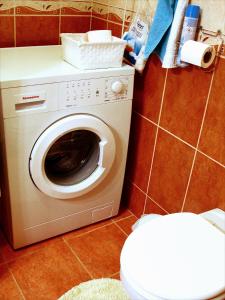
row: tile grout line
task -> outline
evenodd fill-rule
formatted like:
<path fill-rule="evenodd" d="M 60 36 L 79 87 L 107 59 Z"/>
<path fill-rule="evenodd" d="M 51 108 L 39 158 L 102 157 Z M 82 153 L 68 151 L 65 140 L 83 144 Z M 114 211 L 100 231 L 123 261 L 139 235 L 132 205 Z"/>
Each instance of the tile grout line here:
<path fill-rule="evenodd" d="M 165 209 L 157 202 L 151 197 L 147 195 L 148 198 L 153 202 L 161 209 L 168 214 L 171 214 Z"/>
<path fill-rule="evenodd" d="M 100 228 L 101 228 L 114 224 L 114 222 L 117 222 L 128 218 L 132 216 L 136 216 L 128 209 L 131 214 L 131 215 L 125 217 L 121 217 L 119 220 L 115 221 L 111 220 L 113 219 L 108 219 L 109 223 L 110 224 L 105 224 L 96 228 L 95 228 L 83 233 L 81 233 L 73 237 L 67 239 L 70 240 L 71 240 L 75 238 L 80 237 L 87 234 L 92 232 Z M 21 256 L 10 259 L 5 259 L 1 254 L 3 261 L 0 265 L 7 264 L 16 260 L 17 259 L 32 255 L 32 254 L 37 252 L 41 250 L 43 248 L 39 248 L 35 250 L 32 250 L 31 252 L 23 254 L 21 254 Z M 61 240 L 66 240 L 66 241 L 68 240 L 64 238 L 62 235 Z M 94 223 L 93 223 L 89 225 L 96 224 Z M 60 241 L 55 241 L 57 242 L 61 241 L 59 240 Z"/>
<path fill-rule="evenodd" d="M 128 235 L 117 223 L 113 221 L 113 223 L 119 230 L 120 228 L 121 233 L 122 231 L 127 237 Z"/>
<path fill-rule="evenodd" d="M 146 196 L 146 192 L 143 191 L 138 185 L 133 182 L 130 183 L 132 184 L 141 192 Z"/>
<path fill-rule="evenodd" d="M 26 299 L 24 294 L 23 293 L 22 289 L 16 279 L 13 273 L 8 264 L 7 263 L 7 267 L 12 277 L 14 282 L 15 282 L 15 286 L 16 285 L 18 289 L 20 294 L 24 300 Z"/>
<path fill-rule="evenodd" d="M 30 256 L 35 253 L 41 250 L 43 248 L 39 248 L 35 250 L 32 250 L 31 252 L 23 254 L 20 254 L 22 255 L 14 258 L 9 259 L 5 259 L 5 257 L 3 257 L 4 261 L 3 263 L 7 264 L 15 261 L 15 260 L 29 256 Z M 17 250 L 19 250 L 18 248 Z"/>
<path fill-rule="evenodd" d="M 197 142 L 195 151 L 189 176 L 185 192 L 183 202 L 181 209 L 181 212 L 183 212 L 187 196 L 187 195 L 189 188 L 192 176 L 198 150 L 199 145 L 202 131 L 208 106 L 210 96 L 215 74 L 215 70 L 214 69 L 211 80 L 207 97 L 204 111 L 202 119 L 199 133 Z"/>
<path fill-rule="evenodd" d="M 117 276 L 115 275 L 120 275 L 120 271 L 119 271 L 117 272 L 116 272 L 112 274 L 111 274 L 107 277 Z"/>
<path fill-rule="evenodd" d="M 54 15 L 48 14 L 19 14 L 16 16 L 27 17 L 59 17 L 60 15 L 61 14 L 56 15 L 58 14 L 52 14 Z M 69 14 L 63 15 L 61 16 L 70 17 L 90 17 L 90 13 L 88 16 L 88 12 L 87 14 L 79 15 L 81 14 Z M 8 15 L 11 16 L 13 15 Z"/>
<path fill-rule="evenodd" d="M 157 126 L 163 131 L 167 133 L 175 138 L 181 142 L 185 144 L 194 150 L 198 150 L 196 151 L 198 152 L 205 156 L 219 165 L 223 167 L 225 167 L 224 165 L 212 157 L 203 152 L 199 149 L 198 149 L 189 143 L 185 141 L 179 137 L 163 127 L 159 125 L 153 121 L 144 116 L 138 112 L 137 111 L 133 111 L 141 117 L 144 118 L 144 119 L 157 127 Z"/>
<path fill-rule="evenodd" d="M 127 1 L 129 0 L 126 0 L 125 3 L 125 5 L 123 15 L 123 19 L 121 33 L 121 37 L 122 37 L 124 33 L 125 21 L 126 17 L 127 5 Z"/>
<path fill-rule="evenodd" d="M 151 163 L 149 173 L 147 187 L 146 195 L 145 200 L 143 211 L 142 215 L 143 214 L 144 214 L 146 206 L 147 201 L 147 197 L 149 190 L 151 174 L 152 174 L 153 165 L 155 156 L 156 146 L 158 138 L 158 134 L 159 128 L 157 125 L 156 130 L 154 144 L 153 149 Z M 158 119 L 158 125 L 160 124 L 161 114 L 162 112 L 163 102 L 165 94 L 167 80 L 168 72 L 168 68 L 166 71 L 164 82 L 162 94 L 160 108 Z"/>
<path fill-rule="evenodd" d="M 58 41 L 59 46 L 60 44 L 60 40 L 61 42 L 60 38 L 61 30 L 61 24 L 62 12 L 62 8 L 60 5 L 59 10 L 59 26 L 58 30 L 59 28 Z"/>
<path fill-rule="evenodd" d="M 133 212 L 128 208 L 126 209 L 134 216 L 135 216 Z"/>
<path fill-rule="evenodd" d="M 116 220 L 112 220 L 113 223 L 116 223 L 121 221 L 124 220 L 128 219 L 134 216 L 133 214 L 131 215 L 130 215 L 126 217 Z"/>
<path fill-rule="evenodd" d="M 32 251 L 27 253 L 22 254 L 19 256 L 9 259 L 6 259 L 2 254 L 2 257 L 4 261 L 2 264 L 7 264 L 16 260 L 22 258 L 29 256 L 42 250 L 44 248 L 42 247 L 39 248 L 34 250 L 30 250 Z M 57 243 L 61 241 L 60 238 L 59 240 L 57 240 L 53 243 Z M 28 247 L 36 244 L 35 242 L 34 244 L 29 245 L 25 246 Z M 40 243 L 45 241 L 47 240 L 43 240 L 38 242 L 40 242 Z M 21 248 L 17 249 L 17 250 L 21 250 L 19 249 Z"/>
<path fill-rule="evenodd" d="M 71 247 L 67 241 L 63 238 L 62 238 L 64 242 L 69 249 L 75 257 L 79 262 L 85 271 L 87 272 L 91 279 L 94 279 L 93 275 L 91 273 L 84 264 L 77 254 Z"/>
<path fill-rule="evenodd" d="M 16 47 L 17 46 L 17 42 L 16 29 L 16 5 L 15 1 L 17 0 L 14 0 L 14 6 L 13 10 L 14 12 L 13 16 L 14 20 L 14 46 Z"/>
<path fill-rule="evenodd" d="M 225 165 L 224 165 L 211 157 L 206 154 L 200 150 L 199 149 L 195 149 L 198 150 L 196 151 L 203 155 L 217 164 L 222 167 L 225 168 Z"/>
<path fill-rule="evenodd" d="M 194 150 L 196 149 L 194 146 L 182 139 L 168 130 L 159 125 L 157 126 L 163 131 L 167 133 L 175 138 L 188 146 Z"/>
<path fill-rule="evenodd" d="M 93 7 L 94 5 L 93 0 L 91 0 L 91 12 L 90 17 L 89 30 L 92 30 L 92 25 L 93 11 Z"/>
<path fill-rule="evenodd" d="M 144 116 L 137 112 L 136 112 L 139 116 L 143 117 L 145 120 L 154 125 L 158 127 L 160 127 L 158 128 L 165 132 L 177 139 L 193 149 L 197 149 L 194 146 L 182 139 L 173 133 L 166 129 L 160 125 L 159 125 L 153 121 Z"/>
<path fill-rule="evenodd" d="M 109 219 L 111 222 L 111 223 L 107 224 L 105 224 L 96 228 L 92 229 L 90 229 L 90 230 L 76 235 L 76 236 L 66 239 L 66 240 L 70 240 L 75 238 L 80 237 L 87 234 L 97 230 L 97 229 L 105 227 L 111 225 L 112 223 L 112 221 L 113 220 Z M 92 224 L 88 224 L 91 225 L 96 224 L 94 223 L 90 223 Z M 84 227 L 79 228 L 81 229 Z M 64 237 L 63 238 L 64 240 Z"/>
<path fill-rule="evenodd" d="M 137 185 L 133 182 L 130 183 L 133 185 L 148 198 L 153 202 L 160 208 L 168 214 L 170 213 L 160 205 L 160 204 L 147 194 L 139 187 L 137 186 L 139 185 Z"/>
<path fill-rule="evenodd" d="M 109 15 L 109 7 L 107 4 L 107 19 L 105 20 L 106 22 L 106 29 L 108 29 Z"/>
<path fill-rule="evenodd" d="M 92 17 L 99 20 L 106 21 L 108 24 L 108 22 L 111 23 L 122 26 L 122 23 L 118 23 L 114 21 L 108 20 L 108 18 L 106 19 L 96 16 L 94 16 Z"/>
<path fill-rule="evenodd" d="M 129 210 L 130 211 L 132 215 L 124 217 L 121 217 L 119 220 L 115 221 L 111 218 L 114 218 L 112 217 L 108 219 L 109 223 L 107 224 L 102 225 L 102 226 L 100 225 L 99 227 L 92 229 L 90 229 L 90 230 L 76 235 L 76 236 L 66 239 L 66 240 L 70 240 L 76 238 L 76 237 L 80 237 L 87 234 L 97 230 L 100 228 L 101 228 L 111 225 L 115 222 L 115 223 L 122 220 L 126 219 L 132 216 L 136 216 Z M 89 225 L 95 224 L 96 223 L 93 223 Z M 64 237 L 61 238 L 65 239 Z M 82 230 L 82 227 L 81 228 Z"/>

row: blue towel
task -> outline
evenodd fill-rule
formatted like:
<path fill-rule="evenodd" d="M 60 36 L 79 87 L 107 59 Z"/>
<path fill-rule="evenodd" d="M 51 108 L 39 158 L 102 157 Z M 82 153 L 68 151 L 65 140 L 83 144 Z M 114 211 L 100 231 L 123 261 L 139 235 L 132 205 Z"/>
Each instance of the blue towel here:
<path fill-rule="evenodd" d="M 178 0 L 158 0 L 158 2 L 154 18 L 151 26 L 146 45 L 144 53 L 144 57 L 146 60 L 155 49 L 156 52 L 159 56 L 161 60 L 162 61 L 165 54 L 167 42 L 169 37 L 170 27 L 173 20 L 174 13 L 176 8 L 176 5 Z"/>

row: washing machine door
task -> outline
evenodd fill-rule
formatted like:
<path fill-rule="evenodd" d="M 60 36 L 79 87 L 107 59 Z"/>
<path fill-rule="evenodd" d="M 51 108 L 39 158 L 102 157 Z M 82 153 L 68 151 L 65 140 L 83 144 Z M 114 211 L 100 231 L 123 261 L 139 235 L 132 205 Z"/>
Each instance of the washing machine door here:
<path fill-rule="evenodd" d="M 61 199 L 67 199 L 79 196 L 88 192 L 100 183 L 105 177 L 109 171 L 113 163 L 115 156 L 115 141 L 111 130 L 104 122 L 97 118 L 89 115 L 85 115 L 80 114 L 66 117 L 56 122 L 46 129 L 40 136 L 35 143 L 30 156 L 30 160 L 29 164 L 31 177 L 37 188 L 47 195 Z"/>

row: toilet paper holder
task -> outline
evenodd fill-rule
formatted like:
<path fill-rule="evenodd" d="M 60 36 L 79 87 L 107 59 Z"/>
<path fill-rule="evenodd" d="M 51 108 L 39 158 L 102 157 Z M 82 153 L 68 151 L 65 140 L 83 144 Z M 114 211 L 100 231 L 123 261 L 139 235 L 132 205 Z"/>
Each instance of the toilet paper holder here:
<path fill-rule="evenodd" d="M 215 58 L 213 64 L 207 69 L 203 69 L 204 72 L 213 72 L 215 69 L 219 60 L 218 59 L 223 53 L 225 50 L 224 40 L 224 36 L 221 30 L 213 31 L 205 29 L 201 26 L 198 27 L 199 35 L 199 40 L 200 42 L 204 42 L 210 38 L 214 38 L 218 40 L 218 48 L 217 45 L 213 45 L 214 49 L 215 47 L 216 52 Z"/>
<path fill-rule="evenodd" d="M 222 31 L 218 29 L 216 32 L 205 29 L 201 26 L 199 26 L 198 29 L 200 33 L 199 32 L 200 38 L 199 40 L 202 42 L 205 42 L 209 37 L 213 37 L 218 39 L 219 41 L 220 42 L 216 51 L 216 56 L 220 56 L 224 51 L 224 40 L 223 36 Z"/>

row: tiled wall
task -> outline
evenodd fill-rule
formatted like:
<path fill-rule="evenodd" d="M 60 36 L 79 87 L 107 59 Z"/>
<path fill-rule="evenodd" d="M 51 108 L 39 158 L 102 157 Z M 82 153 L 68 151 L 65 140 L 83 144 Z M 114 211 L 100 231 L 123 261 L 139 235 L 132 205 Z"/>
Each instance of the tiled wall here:
<path fill-rule="evenodd" d="M 85 32 L 89 30 L 90 26 L 92 6 L 92 1 L 57 1 L 15 0 L 0 0 L 0 47 L 25 46 L 59 44 L 59 34 L 62 32 Z"/>
<path fill-rule="evenodd" d="M 156 8 L 157 0 L 93 0 L 93 8 L 91 29 L 95 29 L 99 28 L 106 29 L 106 28 L 112 30 L 113 35 L 116 36 L 121 37 L 124 31 L 128 29 L 130 23 L 135 15 L 137 11 L 141 14 L 143 18 L 147 18 L 148 20 L 152 20 L 155 9 Z"/>
<path fill-rule="evenodd" d="M 183 69 L 166 70 L 161 68 L 161 64 L 156 56 L 151 56 L 143 75 L 136 74 L 135 83 L 133 114 L 128 162 L 126 190 L 124 194 L 132 211 L 138 216 L 144 213 L 168 213 L 184 211 L 200 212 L 218 207 L 225 210 L 225 83 L 225 58 L 219 58 L 214 72 L 208 72 L 196 67 L 190 67 Z"/>
<path fill-rule="evenodd" d="M 142 15 L 142 17 L 146 17 L 150 20 L 152 20 L 158 0 L 93 0 L 93 9 L 92 28 L 103 28 L 103 29 L 107 28 L 113 30 L 114 35 L 121 36 L 121 33 L 126 29 L 136 12 Z M 216 32 L 218 30 L 225 34 L 225 0 L 190 0 L 190 3 L 200 5 L 201 9 L 201 16 L 200 25 L 204 28 L 208 30 Z"/>
<path fill-rule="evenodd" d="M 162 69 L 159 59 L 154 55 L 150 58 L 142 75 L 136 74 L 134 92 L 134 98 L 132 122 L 126 179 L 123 199 L 127 200 L 127 204 L 138 217 L 144 212 L 165 213 L 177 212 L 182 210 L 187 211 L 199 212 L 218 207 L 225 209 L 225 79 L 225 57 L 224 53 L 218 59 L 214 70 L 207 72 L 197 67 L 169 70 Z M 59 32 L 84 32 L 90 29 L 111 29 L 114 35 L 120 36 L 126 29 L 138 9 L 142 15 L 151 19 L 157 2 L 156 0 L 116 0 L 72 1 L 0 1 L 0 46 L 12 46 L 52 44 L 59 43 Z M 214 30 L 220 29 L 224 32 L 225 17 L 223 17 L 225 6 L 225 0 L 194 0 L 193 3 L 199 3 L 203 6 L 202 23 L 205 29 Z M 213 41 L 218 42 L 217 38 L 212 38 Z"/>
<path fill-rule="evenodd" d="M 158 58 L 154 55 L 150 58 L 142 75 L 136 74 L 134 90 L 133 112 L 128 161 L 123 199 L 127 201 L 132 212 L 139 216 L 144 213 L 158 213 L 162 214 L 183 211 L 201 212 L 217 207 L 225 209 L 225 80 L 225 58 L 224 53 L 218 60 L 214 71 L 208 72 L 193 66 L 183 69 L 166 70 L 161 68 L 161 64 Z M 93 0 L 92 29 L 112 29 L 114 35 L 120 36 L 126 29 L 133 17 L 139 6 L 139 12 L 145 17 L 150 8 L 150 19 L 155 9 L 157 1 L 149 0 L 130 0 L 126 1 L 114 0 Z M 214 32 L 199 35 L 200 38 L 216 44 L 220 42 L 219 38 L 212 36 L 219 29 L 224 33 L 225 17 L 225 0 L 209 1 L 193 0 L 192 3 L 201 4 L 202 10 L 201 25 L 206 29 Z"/>

